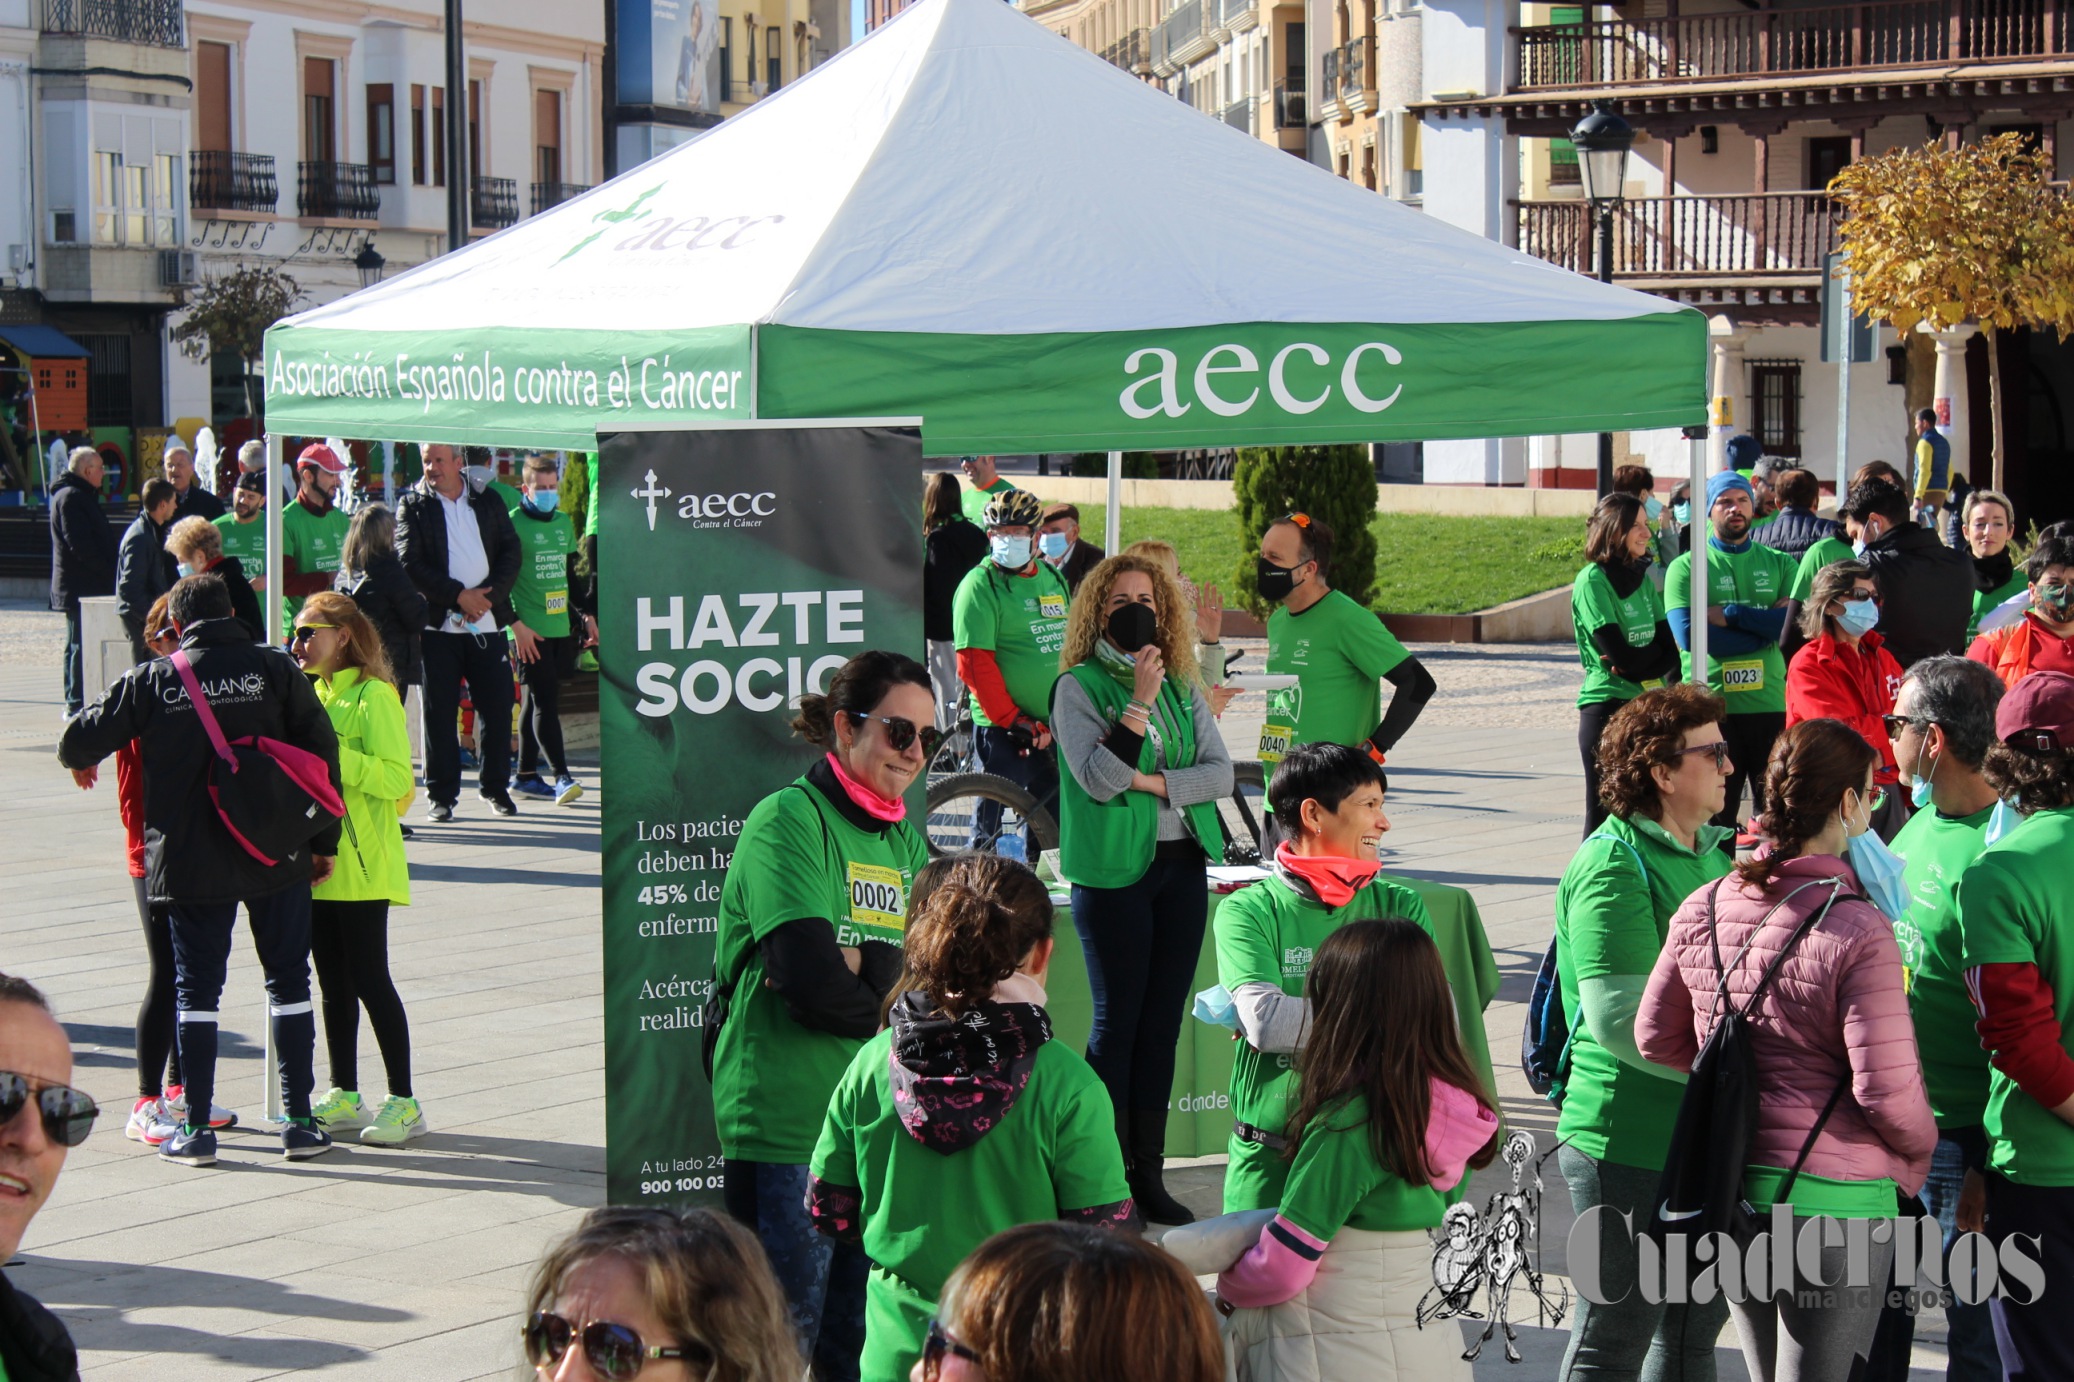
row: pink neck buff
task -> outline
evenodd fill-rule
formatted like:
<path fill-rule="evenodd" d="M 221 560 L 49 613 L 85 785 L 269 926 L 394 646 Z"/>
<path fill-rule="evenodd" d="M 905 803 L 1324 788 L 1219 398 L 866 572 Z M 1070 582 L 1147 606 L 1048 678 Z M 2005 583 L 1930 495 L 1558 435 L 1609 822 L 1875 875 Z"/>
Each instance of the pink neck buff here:
<path fill-rule="evenodd" d="M 1285 840 L 1276 848 L 1275 863 L 1309 885 L 1328 907 L 1336 908 L 1346 905 L 1360 889 L 1372 881 L 1380 869 L 1379 861 L 1327 856 L 1298 856 Z"/>
<path fill-rule="evenodd" d="M 908 810 L 903 799 L 885 797 L 849 775 L 835 753 L 827 754 L 827 761 L 838 782 L 855 805 L 874 819 L 885 822 L 895 822 L 903 820 Z"/>

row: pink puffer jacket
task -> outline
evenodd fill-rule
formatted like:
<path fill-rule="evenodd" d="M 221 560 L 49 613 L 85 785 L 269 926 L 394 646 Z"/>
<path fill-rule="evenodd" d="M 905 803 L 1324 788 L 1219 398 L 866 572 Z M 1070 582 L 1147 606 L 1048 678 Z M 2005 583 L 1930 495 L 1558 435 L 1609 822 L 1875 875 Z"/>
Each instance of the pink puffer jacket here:
<path fill-rule="evenodd" d="M 1837 1083 L 1848 1076 L 1851 1086 L 1824 1126 L 1805 1164 L 1804 1173 L 1845 1181 L 1891 1177 L 1907 1195 L 1921 1189 L 1938 1136 L 1923 1080 L 1898 949 L 1889 920 L 1869 903 L 1848 898 L 1860 888 L 1850 865 L 1832 855 L 1787 860 L 1763 895 L 1754 894 L 1731 875 L 1720 883 L 1716 916 L 1723 965 L 1729 966 L 1728 989 L 1739 1007 L 1745 1006 L 1764 969 L 1802 920 L 1820 909 L 1832 889 L 1809 886 L 1765 920 L 1773 907 L 1802 884 L 1841 877 L 1844 894 L 1790 954 L 1758 1008 L 1750 1029 L 1761 1082 L 1758 1123 L 1750 1164 L 1790 1168 Z M 1652 1062 L 1687 1071 L 1711 1027 L 1717 979 L 1706 919 L 1709 884 L 1687 899 L 1670 920 L 1667 940 L 1649 982 L 1635 1025 L 1639 1049 Z M 1733 956 L 1762 922 L 1762 929 L 1738 965 Z"/>

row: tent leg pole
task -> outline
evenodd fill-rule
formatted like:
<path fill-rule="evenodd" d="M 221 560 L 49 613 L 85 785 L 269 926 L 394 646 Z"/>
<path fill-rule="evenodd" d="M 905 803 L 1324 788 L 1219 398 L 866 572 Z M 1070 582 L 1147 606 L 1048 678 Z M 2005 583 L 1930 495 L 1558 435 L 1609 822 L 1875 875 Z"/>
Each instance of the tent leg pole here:
<path fill-rule="evenodd" d="M 263 595 L 269 644 L 277 648 L 283 644 L 286 631 L 282 627 L 282 525 L 281 479 L 283 460 L 283 437 L 270 431 L 266 435 L 267 502 L 263 510 L 265 523 L 266 583 Z M 264 1039 L 265 1122 L 279 1125 L 285 1117 L 270 1010 L 263 1005 L 261 1023 Z M 207 1110 L 203 1110 L 202 1125 L 206 1126 Z"/>
<path fill-rule="evenodd" d="M 1708 537 L 1711 531 L 1706 497 L 1707 463 L 1710 447 L 1704 435 L 1690 440 L 1689 504 L 1691 544 L 1689 608 L 1692 614 L 1689 638 L 1691 649 L 1694 685 L 1706 687 L 1709 675 L 1707 601 L 1708 590 L 1707 567 Z"/>
<path fill-rule="evenodd" d="M 1122 468 L 1123 452 L 1110 450 L 1107 455 L 1107 498 L 1104 533 L 1104 546 L 1107 553 L 1113 556 L 1121 550 L 1120 529 Z"/>

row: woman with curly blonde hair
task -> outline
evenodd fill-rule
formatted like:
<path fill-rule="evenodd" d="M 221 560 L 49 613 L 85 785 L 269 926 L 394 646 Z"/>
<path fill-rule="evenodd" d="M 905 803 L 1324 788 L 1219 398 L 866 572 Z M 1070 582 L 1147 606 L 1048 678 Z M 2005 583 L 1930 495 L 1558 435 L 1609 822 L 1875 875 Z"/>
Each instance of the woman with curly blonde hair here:
<path fill-rule="evenodd" d="M 1191 611 L 1177 584 L 1158 562 L 1126 554 L 1107 558 L 1087 576 L 1072 603 L 1062 656 L 1062 673 L 1052 692 L 1051 725 L 1061 751 L 1060 873 L 1072 884 L 1073 919 L 1083 947 L 1096 1011 L 1086 1057 L 1112 1095 L 1132 1193 L 1147 1220 L 1186 1224 L 1192 1216 L 1162 1186 L 1162 1157 L 1178 1035 L 1203 940 L 1207 914 L 1206 864 L 1223 858 L 1224 836 L 1215 802 L 1232 790 L 1232 765 L 1197 672 Z"/>

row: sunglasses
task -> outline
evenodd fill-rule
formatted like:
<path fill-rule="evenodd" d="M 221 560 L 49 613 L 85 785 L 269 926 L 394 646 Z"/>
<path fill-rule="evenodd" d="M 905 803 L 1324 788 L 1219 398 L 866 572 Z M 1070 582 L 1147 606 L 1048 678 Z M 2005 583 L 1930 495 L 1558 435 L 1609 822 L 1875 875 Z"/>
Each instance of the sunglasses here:
<path fill-rule="evenodd" d="M 1898 738 L 1905 729 L 1912 727 L 1921 727 L 1929 725 L 1931 721 L 1895 714 L 1881 716 L 1885 731 L 1891 740 Z"/>
<path fill-rule="evenodd" d="M 326 624 L 300 625 L 294 629 L 292 640 L 293 644 L 301 644 L 310 640 L 319 630 L 332 630 L 337 626 Z"/>
<path fill-rule="evenodd" d="M 68 1148 L 81 1145 L 89 1135 L 99 1111 L 93 1099 L 81 1091 L 62 1085 L 48 1085 L 33 1092 L 46 1136 Z M 29 1102 L 32 1093 L 29 1077 L 13 1072 L 0 1071 L 0 1127 L 10 1123 Z"/>
<path fill-rule="evenodd" d="M 556 1314 L 544 1311 L 535 1313 L 524 1327 L 523 1336 L 527 1357 L 537 1369 L 554 1368 L 573 1344 L 579 1345 L 587 1362 L 597 1375 L 613 1382 L 624 1382 L 637 1376 L 649 1359 L 681 1359 L 703 1373 L 710 1370 L 715 1360 L 710 1348 L 694 1343 L 673 1347 L 646 1344 L 635 1330 L 621 1324 L 594 1320 L 580 1326 Z"/>
<path fill-rule="evenodd" d="M 939 1376 L 945 1356 L 954 1356 L 964 1360 L 977 1368 L 981 1366 L 981 1359 L 978 1353 L 952 1339 L 937 1320 L 932 1319 L 928 1326 L 922 1358 L 923 1376 L 931 1382 Z"/>
<path fill-rule="evenodd" d="M 886 725 L 885 736 L 890 747 L 897 752 L 904 752 L 914 745 L 919 736 L 925 756 L 932 754 L 943 739 L 943 733 L 933 726 L 918 727 L 905 718 L 858 714 L 850 713 L 851 720 L 859 722 L 876 721 Z"/>
<path fill-rule="evenodd" d="M 1682 749 L 1676 752 L 1679 757 L 1704 753 L 1713 755 L 1716 771 L 1727 772 L 1732 767 L 1729 747 L 1725 740 Z"/>

